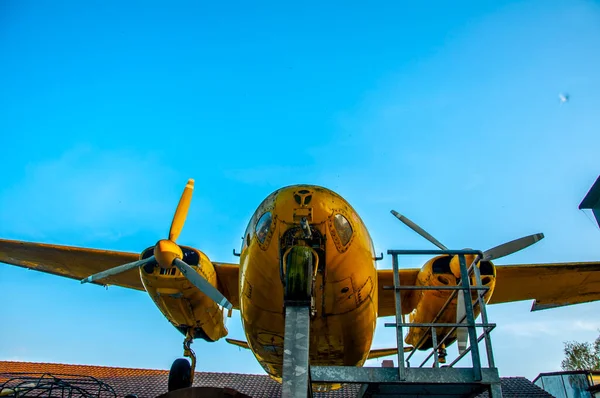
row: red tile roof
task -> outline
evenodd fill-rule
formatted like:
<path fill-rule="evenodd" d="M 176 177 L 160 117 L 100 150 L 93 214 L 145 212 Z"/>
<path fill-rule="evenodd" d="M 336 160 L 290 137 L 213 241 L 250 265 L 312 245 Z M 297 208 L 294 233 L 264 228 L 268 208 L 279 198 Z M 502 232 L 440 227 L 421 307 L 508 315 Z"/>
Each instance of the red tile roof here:
<path fill-rule="evenodd" d="M 135 369 L 131 368 L 43 363 L 0 361 L 0 389 L 5 381 L 8 373 L 49 373 L 55 375 L 72 375 L 91 376 L 113 387 L 118 397 L 123 397 L 128 394 L 135 394 L 140 398 L 153 398 L 165 393 L 167 389 L 168 370 Z M 258 398 L 277 397 L 281 396 L 281 385 L 266 375 L 204 372 L 196 372 L 193 386 L 206 387 L 230 388 L 247 395 Z M 528 397 L 533 398 L 543 398 L 552 396 L 523 377 L 501 379 L 504 398 Z M 315 393 L 314 397 L 356 398 L 360 385 L 347 385 L 342 390 L 326 393 Z M 488 397 L 487 392 L 479 397 Z"/>
<path fill-rule="evenodd" d="M 113 387 L 119 398 L 129 394 L 135 394 L 140 398 L 152 398 L 167 392 L 168 370 L 135 369 L 129 368 L 43 363 L 0 361 L 0 374 L 5 373 L 23 372 L 32 373 L 48 373 L 58 375 L 78 375 L 91 376 L 104 382 Z M 281 385 L 266 375 L 204 372 L 196 372 L 194 379 L 194 386 L 215 387 L 223 388 L 227 387 L 247 395 L 258 398 L 281 397 Z M 359 388 L 359 385 L 350 385 L 340 390 L 324 395 L 315 393 L 315 397 L 355 398 Z M 0 375 L 0 384 L 2 381 L 2 375 Z"/>

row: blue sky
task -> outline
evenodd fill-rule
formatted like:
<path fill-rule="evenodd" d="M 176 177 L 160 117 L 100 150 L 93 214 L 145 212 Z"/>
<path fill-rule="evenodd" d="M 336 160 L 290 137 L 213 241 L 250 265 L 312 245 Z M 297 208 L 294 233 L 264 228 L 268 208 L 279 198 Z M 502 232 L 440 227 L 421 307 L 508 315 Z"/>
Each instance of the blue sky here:
<path fill-rule="evenodd" d="M 379 252 L 392 248 L 431 248 L 429 244 L 395 220 L 388 212 L 393 208 L 413 219 L 448 246 L 486 248 L 535 232 L 544 232 L 547 238 L 531 248 L 501 260 L 499 264 L 599 260 L 599 229 L 576 207 L 598 175 L 600 84 L 600 7 L 592 1 L 543 1 L 431 2 L 408 6 L 386 1 L 375 6 L 360 2 L 286 4 L 277 2 L 260 4 L 175 2 L 169 6 L 152 2 L 57 2 L 5 1 L 0 4 L 0 132 L 1 136 L 0 237 L 138 252 L 166 236 L 180 193 L 188 177 L 196 179 L 196 191 L 180 243 L 196 246 L 216 261 L 232 262 L 246 223 L 262 199 L 280 186 L 312 182 L 335 190 L 349 200 L 367 224 Z M 0 359 L 157 368 L 167 369 L 181 353 L 182 336 L 165 320 L 146 294 L 115 287 L 106 289 L 2 264 L 0 268 L 1 313 Z M 534 377 L 540 372 L 559 370 L 565 340 L 594 340 L 600 327 L 599 302 L 530 314 L 530 301 L 489 307 L 490 319 L 498 324 L 493 339 L 500 374 Z M 198 341 L 193 346 L 199 356 L 198 370 L 262 373 L 252 354 L 222 342 L 210 344 Z M 382 319 L 377 330 L 375 347 L 395 345 L 393 330 L 385 330 Z M 230 338 L 244 338 L 238 312 L 229 320 Z M 409 258 L 401 265 L 420 267 L 426 258 Z M 569 91 L 572 101 L 561 105 L 557 94 Z M 378 266 L 391 267 L 387 258 Z"/>

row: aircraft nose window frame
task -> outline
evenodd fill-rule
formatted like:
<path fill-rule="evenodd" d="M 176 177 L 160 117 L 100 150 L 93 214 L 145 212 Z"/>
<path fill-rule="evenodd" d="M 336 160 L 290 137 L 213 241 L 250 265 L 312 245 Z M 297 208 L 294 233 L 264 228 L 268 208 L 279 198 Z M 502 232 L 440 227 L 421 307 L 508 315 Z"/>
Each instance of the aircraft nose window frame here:
<path fill-rule="evenodd" d="M 260 217 L 256 224 L 255 231 L 256 236 L 258 240 L 261 244 L 264 244 L 269 233 L 271 227 L 272 221 L 272 215 L 270 211 L 267 211 Z"/>
<path fill-rule="evenodd" d="M 347 247 L 352 239 L 354 231 L 350 222 L 345 216 L 340 213 L 336 213 L 333 218 L 333 224 L 335 232 L 337 236 L 342 247 Z"/>

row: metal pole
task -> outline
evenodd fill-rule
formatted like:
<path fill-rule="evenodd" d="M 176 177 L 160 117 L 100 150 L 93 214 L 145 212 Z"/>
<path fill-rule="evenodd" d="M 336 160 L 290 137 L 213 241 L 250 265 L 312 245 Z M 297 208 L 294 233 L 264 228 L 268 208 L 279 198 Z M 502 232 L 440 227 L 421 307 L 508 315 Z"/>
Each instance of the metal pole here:
<path fill-rule="evenodd" d="M 493 353 L 491 338 L 488 328 L 484 327 L 483 330 L 485 337 L 486 352 L 488 360 L 488 367 L 493 368 L 495 367 L 495 363 Z M 486 305 L 484 297 L 485 291 L 477 290 L 478 300 L 480 310 L 482 319 L 482 323 L 487 324 L 488 322 L 487 312 Z M 473 270 L 475 277 L 477 287 L 482 286 L 481 279 L 480 270 L 476 263 L 479 261 L 479 256 L 477 256 L 474 262 L 473 266 Z"/>
<path fill-rule="evenodd" d="M 448 366 L 451 367 L 452 367 L 460 361 L 467 353 L 471 352 L 471 347 L 469 346 L 462 354 L 458 354 L 460 355 Z M 477 338 L 477 343 L 480 343 L 482 339 L 483 341 L 484 336 L 483 334 Z"/>
<path fill-rule="evenodd" d="M 438 354 L 437 350 L 438 350 L 437 336 L 437 332 L 435 327 L 431 327 L 432 333 L 432 344 L 433 346 L 432 351 L 433 349 L 434 362 L 433 366 L 436 368 L 440 367 L 439 366 L 438 361 Z"/>
<path fill-rule="evenodd" d="M 404 359 L 403 338 L 403 327 L 404 325 L 402 317 L 402 307 L 401 292 L 398 288 L 400 284 L 397 254 L 392 254 L 392 265 L 393 269 L 396 316 L 396 332 L 397 338 L 398 360 L 398 371 L 399 379 L 402 381 L 406 380 Z"/>
<path fill-rule="evenodd" d="M 282 381 L 282 398 L 306 398 L 310 387 L 309 378 L 310 374 L 309 369 L 309 349 L 310 327 L 310 308 L 307 306 L 286 306 L 284 345 Z"/>
<path fill-rule="evenodd" d="M 492 383 L 489 388 L 489 392 L 490 398 L 502 398 L 502 390 L 501 385 L 498 381 L 498 383 Z"/>
<path fill-rule="evenodd" d="M 472 300 L 469 275 L 464 255 L 463 253 L 459 254 L 459 259 L 461 274 L 461 283 L 464 289 L 462 293 L 464 296 L 464 302 L 466 311 L 467 323 L 473 365 L 474 379 L 477 380 L 482 380 L 481 364 L 476 331 Z"/>

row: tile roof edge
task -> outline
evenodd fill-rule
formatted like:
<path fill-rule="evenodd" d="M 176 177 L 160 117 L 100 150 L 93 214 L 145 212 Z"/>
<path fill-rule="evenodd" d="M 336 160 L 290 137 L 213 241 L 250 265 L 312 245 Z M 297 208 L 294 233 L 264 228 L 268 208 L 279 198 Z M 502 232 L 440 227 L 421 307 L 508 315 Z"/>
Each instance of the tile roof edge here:
<path fill-rule="evenodd" d="M 34 361 L 24 361 L 4 360 L 0 360 L 0 365 L 5 364 L 13 364 L 36 365 L 54 365 L 72 367 L 88 367 L 108 369 L 136 370 L 164 371 L 166 369 L 146 368 L 136 368 L 120 366 L 97 365 L 93 364 L 77 364 L 56 362 Z"/>
<path fill-rule="evenodd" d="M 73 364 L 57 362 L 47 362 L 25 361 L 4 360 L 0 360 L 0 365 L 5 364 L 37 365 L 53 365 L 70 367 L 74 368 L 83 367 L 99 368 L 106 369 L 128 370 L 151 371 L 168 373 L 170 369 L 144 368 L 140 368 L 116 366 L 85 364 Z M 205 371 L 197 370 L 194 374 L 208 374 L 231 375 L 243 375 L 254 376 L 269 377 L 269 374 L 245 373 L 225 372 Z"/>

